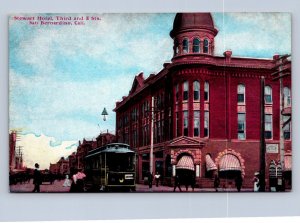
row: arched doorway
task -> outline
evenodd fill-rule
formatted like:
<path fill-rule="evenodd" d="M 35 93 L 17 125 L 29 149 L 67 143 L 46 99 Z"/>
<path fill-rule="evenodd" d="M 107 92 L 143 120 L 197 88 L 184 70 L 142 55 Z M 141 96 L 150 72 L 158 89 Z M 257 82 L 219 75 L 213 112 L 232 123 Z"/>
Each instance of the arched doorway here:
<path fill-rule="evenodd" d="M 180 179 L 181 184 L 188 185 L 194 184 L 195 176 L 195 167 L 193 158 L 190 154 L 184 153 L 182 154 L 181 154 L 177 157 L 176 174 L 177 175 L 179 176 L 179 181 Z"/>
<path fill-rule="evenodd" d="M 242 169 L 241 164 L 237 156 L 236 156 L 232 154 L 228 153 L 224 155 L 223 155 L 219 161 L 219 177 L 222 178 L 231 179 L 235 179 L 239 176 L 242 176 Z"/>

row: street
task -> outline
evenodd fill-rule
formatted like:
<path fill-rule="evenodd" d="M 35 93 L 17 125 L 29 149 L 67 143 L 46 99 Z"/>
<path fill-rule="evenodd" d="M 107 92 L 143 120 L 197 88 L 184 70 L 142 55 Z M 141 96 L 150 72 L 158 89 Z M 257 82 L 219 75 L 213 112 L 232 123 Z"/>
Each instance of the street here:
<path fill-rule="evenodd" d="M 45 183 L 40 186 L 40 192 L 48 192 L 53 193 L 69 192 L 70 188 L 71 187 L 65 187 L 63 186 L 64 180 L 58 181 L 60 180 L 56 180 L 53 184 Z M 136 184 L 136 192 L 173 192 L 173 187 L 158 185 L 160 186 L 153 185 L 151 189 L 150 190 L 148 185 L 140 184 Z M 32 191 L 34 187 L 32 180 L 28 183 L 22 184 L 10 185 L 10 191 L 13 192 L 32 192 Z M 215 188 L 196 188 L 195 187 L 194 192 L 215 192 Z M 218 192 L 237 192 L 236 188 L 228 188 L 224 189 L 219 187 Z M 187 191 L 186 190 L 185 186 L 182 185 L 181 188 L 182 192 L 191 192 L 192 192 L 192 188 L 190 186 Z M 250 192 L 254 190 L 251 188 L 242 188 L 241 191 L 244 192 Z M 178 188 L 176 188 L 176 192 L 180 192 Z"/>

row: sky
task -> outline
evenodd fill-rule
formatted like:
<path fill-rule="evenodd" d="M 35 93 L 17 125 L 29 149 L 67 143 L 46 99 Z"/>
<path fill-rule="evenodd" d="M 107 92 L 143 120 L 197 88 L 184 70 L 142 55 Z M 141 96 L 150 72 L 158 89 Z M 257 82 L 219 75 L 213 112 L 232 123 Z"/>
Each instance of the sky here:
<path fill-rule="evenodd" d="M 132 85 L 134 76 L 143 71 L 145 79 L 152 73 L 158 73 L 162 68 L 164 62 L 171 60 L 173 52 L 172 48 L 173 42 L 169 35 L 172 28 L 175 14 L 19 14 L 10 16 L 9 25 L 9 129 L 20 131 L 20 139 L 17 144 L 23 147 L 25 166 L 32 167 L 35 162 L 39 162 L 42 168 L 48 168 L 50 162 L 54 163 L 62 156 L 66 156 L 77 150 L 78 140 L 95 138 L 101 132 L 108 131 L 114 134 L 115 128 L 115 115 L 113 111 L 116 101 L 120 101 L 122 97 L 127 95 Z M 280 54 L 291 53 L 291 18 L 289 13 L 212 13 L 215 25 L 219 32 L 215 39 L 215 55 L 222 55 L 225 50 L 231 49 L 234 56 L 248 57 L 271 58 L 276 53 Z M 27 20 L 15 20 L 14 16 L 24 17 L 39 16 L 56 18 L 56 16 L 70 17 L 84 17 L 89 16 L 99 17 L 100 20 L 84 21 L 85 25 L 30 25 Z M 108 112 L 107 120 L 103 121 L 101 114 L 104 106 Z"/>

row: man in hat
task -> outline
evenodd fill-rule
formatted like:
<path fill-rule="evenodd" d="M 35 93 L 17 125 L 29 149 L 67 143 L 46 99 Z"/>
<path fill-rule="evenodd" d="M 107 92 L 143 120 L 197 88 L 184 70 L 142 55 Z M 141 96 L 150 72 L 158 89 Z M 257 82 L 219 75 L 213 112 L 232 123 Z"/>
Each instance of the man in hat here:
<path fill-rule="evenodd" d="M 35 186 L 32 192 L 40 192 L 40 186 L 42 182 L 40 170 L 39 172 L 39 164 L 37 163 L 35 163 L 35 168 L 33 176 L 33 183 Z"/>

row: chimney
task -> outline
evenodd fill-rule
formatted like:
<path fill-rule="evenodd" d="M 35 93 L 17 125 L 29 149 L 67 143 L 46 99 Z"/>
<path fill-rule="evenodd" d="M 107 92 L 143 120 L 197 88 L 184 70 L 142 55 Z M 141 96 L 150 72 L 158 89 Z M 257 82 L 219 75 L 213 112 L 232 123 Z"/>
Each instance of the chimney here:
<path fill-rule="evenodd" d="M 226 50 L 223 54 L 225 58 L 225 60 L 226 62 L 230 62 L 231 60 L 232 51 L 230 50 Z"/>

